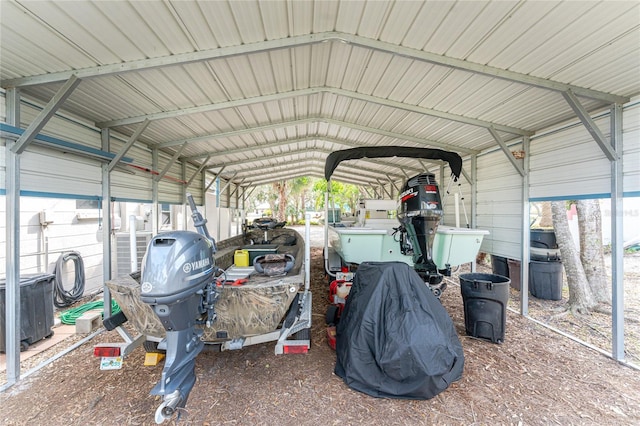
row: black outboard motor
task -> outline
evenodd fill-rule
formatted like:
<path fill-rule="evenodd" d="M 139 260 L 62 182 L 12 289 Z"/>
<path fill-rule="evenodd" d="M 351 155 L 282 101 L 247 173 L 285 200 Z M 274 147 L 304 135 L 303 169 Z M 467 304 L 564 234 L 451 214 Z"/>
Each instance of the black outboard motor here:
<path fill-rule="evenodd" d="M 413 255 L 414 268 L 436 296 L 440 296 L 446 285 L 441 272 L 451 273 L 446 271 L 439 271 L 432 259 L 432 250 L 436 229 L 443 215 L 442 205 L 437 183 L 433 174 L 429 173 L 422 173 L 411 178 L 403 185 L 403 191 L 400 196 L 400 203 L 398 211 L 398 218 L 402 224 L 400 228 L 401 234 L 401 253 Z"/>
<path fill-rule="evenodd" d="M 151 306 L 166 330 L 166 359 L 160 382 L 152 389 L 151 394 L 163 396 L 163 401 L 156 411 L 155 420 L 158 424 L 172 417 L 176 410 L 185 406 L 189 394 L 195 383 L 195 359 L 205 345 L 201 339 L 203 331 L 195 328 L 197 321 L 206 313 L 208 322 L 215 320 L 214 304 L 217 298 L 214 274 L 216 270 L 213 254 L 216 250 L 214 240 L 210 237 L 206 228 L 206 221 L 197 210 L 191 194 L 187 194 L 192 213 L 192 217 L 198 233 L 189 231 L 175 231 L 156 235 L 150 242 L 142 264 L 141 277 L 141 300 Z"/>

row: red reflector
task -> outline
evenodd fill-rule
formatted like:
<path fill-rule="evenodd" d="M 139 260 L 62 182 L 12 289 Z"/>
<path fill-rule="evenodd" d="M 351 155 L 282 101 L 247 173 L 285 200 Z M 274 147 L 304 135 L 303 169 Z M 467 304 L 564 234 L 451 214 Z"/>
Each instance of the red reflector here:
<path fill-rule="evenodd" d="M 437 192 L 437 187 L 434 185 L 425 185 L 425 191 L 428 193 L 433 193 Z"/>
<path fill-rule="evenodd" d="M 118 347 L 94 347 L 94 356 L 99 357 L 116 357 L 120 356 L 120 348 Z"/>
<path fill-rule="evenodd" d="M 303 354 L 308 353 L 308 347 L 305 345 L 294 345 L 290 346 L 284 346 L 283 349 L 284 354 Z"/>

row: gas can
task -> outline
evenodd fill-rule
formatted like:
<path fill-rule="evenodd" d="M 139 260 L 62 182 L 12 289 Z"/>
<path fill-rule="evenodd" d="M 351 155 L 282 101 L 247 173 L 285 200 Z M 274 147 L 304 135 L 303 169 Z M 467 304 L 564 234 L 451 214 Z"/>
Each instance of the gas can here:
<path fill-rule="evenodd" d="M 249 265 L 249 252 L 246 250 L 236 250 L 234 254 L 234 263 L 236 266 L 243 267 L 248 267 Z"/>

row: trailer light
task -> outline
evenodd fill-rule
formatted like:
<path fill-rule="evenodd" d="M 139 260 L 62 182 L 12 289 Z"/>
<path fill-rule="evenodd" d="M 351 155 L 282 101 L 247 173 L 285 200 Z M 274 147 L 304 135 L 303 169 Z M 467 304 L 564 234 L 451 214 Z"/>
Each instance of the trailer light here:
<path fill-rule="evenodd" d="M 308 353 L 308 349 L 307 345 L 285 345 L 284 347 L 283 345 L 283 350 L 284 354 L 304 354 Z"/>
<path fill-rule="evenodd" d="M 96 346 L 98 347 L 94 347 L 94 356 L 99 357 L 119 357 L 120 355 L 120 347 L 102 347 Z"/>

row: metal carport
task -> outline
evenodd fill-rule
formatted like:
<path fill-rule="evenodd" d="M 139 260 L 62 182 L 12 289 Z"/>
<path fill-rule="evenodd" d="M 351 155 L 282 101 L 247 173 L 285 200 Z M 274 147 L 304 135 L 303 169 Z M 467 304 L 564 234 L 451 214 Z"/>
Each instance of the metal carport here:
<path fill-rule="evenodd" d="M 334 150 L 365 145 L 427 146 L 457 151 L 465 158 L 463 189 L 472 201 L 472 223 L 493 231 L 483 249 L 496 254 L 517 250 L 522 259 L 528 258 L 528 219 L 530 198 L 612 196 L 614 319 L 613 358 L 624 359 L 622 292 L 622 197 L 640 194 L 640 143 L 638 135 L 640 80 L 640 5 L 636 2 L 537 2 L 533 1 L 423 2 L 279 1 L 269 2 L 5 1 L 0 4 L 1 34 L 2 137 L 4 145 L 0 184 L 6 198 L 6 231 L 7 319 L 15 321 L 20 270 L 20 195 L 30 191 L 95 196 L 102 200 L 121 199 L 149 200 L 157 208 L 159 202 L 183 203 L 186 189 L 203 201 L 207 187 L 218 177 L 235 197 L 225 202 L 240 207 L 251 186 L 303 175 L 320 176 L 326 154 Z M 414 160 L 386 159 L 382 161 L 357 160 L 349 172 L 337 169 L 336 179 L 361 185 L 368 180 L 393 192 L 394 181 L 431 165 Z M 47 183 L 32 156 L 46 156 L 50 149 L 87 166 L 92 179 L 58 177 L 68 171 L 62 159 L 52 156 L 48 168 L 57 172 Z M 551 170 L 541 164 L 564 131 L 572 132 L 570 148 L 585 156 L 562 156 Z M 14 327 L 8 327 L 8 381 L 19 377 L 19 356 Z M 504 203 L 506 220 L 494 224 L 491 204 Z M 496 179 L 505 183 L 493 193 L 483 191 Z M 576 163 L 571 177 L 557 171 Z M 524 160 L 514 159 L 511 150 L 524 150 Z M 527 314 L 526 286 L 522 299 L 522 314 Z M 527 265 L 523 261 L 522 282 L 527 283 Z"/>

